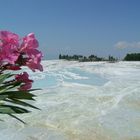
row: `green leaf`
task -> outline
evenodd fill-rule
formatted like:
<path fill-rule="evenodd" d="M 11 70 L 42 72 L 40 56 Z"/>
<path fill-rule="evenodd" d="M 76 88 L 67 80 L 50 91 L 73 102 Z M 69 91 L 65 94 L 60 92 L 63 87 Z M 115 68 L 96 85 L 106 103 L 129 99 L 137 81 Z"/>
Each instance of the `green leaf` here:
<path fill-rule="evenodd" d="M 3 85 L 1 86 L 0 87 L 0 93 L 3 92 L 4 92 L 14 87 L 11 87 L 11 85 L 7 86 L 9 85 Z"/>
<path fill-rule="evenodd" d="M 12 86 L 12 88 L 17 87 L 15 86 L 20 86 L 21 84 L 21 82 L 17 82 L 19 81 L 15 82 Z"/>
<path fill-rule="evenodd" d="M 12 114 L 7 114 L 10 116 L 16 119 L 24 124 L 26 124 L 26 123 L 14 115 Z"/>
<path fill-rule="evenodd" d="M 35 109 L 39 109 L 40 111 L 40 109 L 32 105 L 20 100 L 14 99 L 10 99 L 12 100 L 5 99 L 5 101 L 15 104 L 17 104 L 23 106 L 27 106 Z"/>
<path fill-rule="evenodd" d="M 35 100 L 32 98 L 36 96 L 32 94 L 27 91 L 6 91 L 8 92 L 4 92 L 0 93 L 0 95 L 8 95 L 8 98 L 13 99 L 22 99 L 31 100 Z"/>
<path fill-rule="evenodd" d="M 4 74 L 0 75 L 0 84 L 1 84 L 8 78 L 12 76 L 14 75 L 12 75 L 8 73 L 9 74 Z"/>
<path fill-rule="evenodd" d="M 9 105 L 0 105 L 0 114 L 17 114 L 15 113 L 20 114 L 24 113 L 28 113 L 31 112 L 23 108 L 17 106 Z"/>
<path fill-rule="evenodd" d="M 14 113 L 16 112 L 9 107 L 7 107 L 0 105 L 0 114 L 6 114 L 10 113 Z"/>
<path fill-rule="evenodd" d="M 7 98 L 9 96 L 7 95 L 0 95 L 0 100 L 3 100 Z"/>
<path fill-rule="evenodd" d="M 0 86 L 0 90 L 1 92 L 5 90 L 6 88 L 7 90 L 7 85 L 2 85 L 4 86 Z"/>
<path fill-rule="evenodd" d="M 21 82 L 13 82 L 15 83 L 5 84 L 4 82 L 2 86 L 0 86 L 0 92 L 2 92 L 13 89 L 14 88 L 15 90 L 15 88 L 20 86 L 21 84 Z"/>

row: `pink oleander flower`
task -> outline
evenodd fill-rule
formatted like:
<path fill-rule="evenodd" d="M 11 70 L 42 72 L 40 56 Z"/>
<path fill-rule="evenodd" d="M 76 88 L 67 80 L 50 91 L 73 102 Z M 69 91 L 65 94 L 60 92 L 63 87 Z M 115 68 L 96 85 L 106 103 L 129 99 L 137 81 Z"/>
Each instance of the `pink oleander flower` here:
<path fill-rule="evenodd" d="M 32 83 L 25 83 L 25 84 L 20 86 L 19 90 L 21 91 L 25 91 L 31 89 L 32 85 Z"/>
<path fill-rule="evenodd" d="M 8 44 L 6 43 L 10 44 L 9 43 L 13 45 L 19 46 L 19 36 L 17 34 L 7 31 L 0 31 L 0 39 L 3 45 Z"/>
<path fill-rule="evenodd" d="M 17 53 L 18 48 L 17 48 L 19 45 L 19 39 L 18 35 L 15 34 L 7 31 L 0 31 L 0 59 L 1 63 L 4 62 L 2 63 L 7 63 L 14 64 L 17 59 L 18 59 L 19 55 L 18 51 Z"/>
<path fill-rule="evenodd" d="M 21 70 L 20 66 L 12 65 L 9 65 L 5 66 L 5 69 L 8 70 L 15 70 L 13 71 L 17 70 Z"/>
<path fill-rule="evenodd" d="M 31 70 L 35 71 L 35 69 L 37 69 L 41 71 L 43 71 L 43 68 L 41 64 L 39 63 L 41 63 L 42 53 L 39 51 L 35 49 L 29 49 L 31 50 L 27 50 L 27 54 L 29 59 L 26 63 L 26 64 Z"/>
<path fill-rule="evenodd" d="M 30 81 L 29 76 L 27 72 L 22 72 L 24 73 L 18 74 L 15 76 L 15 80 L 18 82 L 21 82 L 22 84 L 19 89 L 20 90 L 27 90 L 31 88 L 32 86 L 33 79 L 32 81 L 31 79 Z"/>
<path fill-rule="evenodd" d="M 31 33 L 29 34 L 23 38 L 23 42 L 22 42 L 20 50 L 23 52 L 25 52 L 29 49 L 34 49 L 38 48 L 39 45 L 38 42 L 35 37 L 34 33 Z"/>
<path fill-rule="evenodd" d="M 43 71 L 43 68 L 41 64 L 42 53 L 39 51 L 37 49 L 39 45 L 39 44 L 33 33 L 31 33 L 26 36 L 22 39 L 20 40 L 18 35 L 15 34 L 8 31 L 0 31 L 0 66 L 9 64 L 21 66 L 27 66 L 33 71 L 38 70 Z"/>
<path fill-rule="evenodd" d="M 21 45 L 20 52 L 24 54 L 26 56 L 24 57 L 28 59 L 27 60 L 25 64 L 27 66 L 32 70 L 35 71 L 35 69 L 37 69 L 41 71 L 43 71 L 43 68 L 41 64 L 40 65 L 41 61 L 42 56 L 43 56 L 41 52 L 36 49 L 37 47 L 38 49 L 38 42 L 35 38 L 35 35 L 32 33 L 28 34 L 27 36 L 23 38 L 23 43 Z"/>
<path fill-rule="evenodd" d="M 1 47 L 0 45 L 0 61 L 3 61 L 1 62 L 6 63 L 15 64 L 15 63 L 19 56 L 19 52 L 18 54 L 17 49 L 16 47 L 9 44 L 7 44 Z"/>

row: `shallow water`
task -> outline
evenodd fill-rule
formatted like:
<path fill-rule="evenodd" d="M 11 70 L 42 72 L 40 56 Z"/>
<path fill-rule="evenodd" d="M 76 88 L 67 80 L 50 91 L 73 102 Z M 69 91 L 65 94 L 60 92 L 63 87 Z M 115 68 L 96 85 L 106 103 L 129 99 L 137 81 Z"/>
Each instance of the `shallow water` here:
<path fill-rule="evenodd" d="M 5 119 L 5 122 L 0 122 L 0 139 L 5 140 L 76 140 L 136 140 L 140 139 L 140 78 L 140 62 L 125 62 L 113 63 L 99 62 L 95 63 L 88 62 L 84 63 L 61 61 L 56 60 L 54 61 L 43 61 L 44 73 L 39 72 L 35 73 L 29 72 L 31 76 L 35 81 L 33 87 L 36 88 L 40 88 L 44 89 L 35 93 L 37 95 L 36 102 L 33 102 L 34 105 L 42 109 L 41 111 L 35 110 L 30 114 L 20 115 L 21 119 L 28 123 L 28 125 L 24 125 L 6 116 L 0 116 Z"/>

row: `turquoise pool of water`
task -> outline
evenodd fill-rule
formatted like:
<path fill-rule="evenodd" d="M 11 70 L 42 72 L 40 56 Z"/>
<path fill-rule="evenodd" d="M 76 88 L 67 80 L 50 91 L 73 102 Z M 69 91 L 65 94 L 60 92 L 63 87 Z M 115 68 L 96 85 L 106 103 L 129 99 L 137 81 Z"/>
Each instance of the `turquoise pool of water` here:
<path fill-rule="evenodd" d="M 83 78 L 79 79 L 65 79 L 65 81 L 70 82 L 79 83 L 80 84 L 93 85 L 100 86 L 106 83 L 108 80 L 102 77 L 101 76 L 94 73 L 92 73 L 76 68 L 72 68 L 74 69 L 69 69 L 69 71 L 78 75 L 79 76 L 84 77 L 86 78 L 81 79 Z"/>
<path fill-rule="evenodd" d="M 34 80 L 33 87 L 43 88 L 47 88 L 56 86 L 62 82 L 76 83 L 80 84 L 91 85 L 101 86 L 107 82 L 108 80 L 102 77 L 101 76 L 94 73 L 92 73 L 82 70 L 79 68 L 68 68 L 70 69 L 65 69 L 65 71 L 61 70 L 58 73 L 58 75 L 53 75 L 51 72 L 51 74 L 46 72 L 45 75 L 46 76 L 42 79 L 40 79 Z"/>

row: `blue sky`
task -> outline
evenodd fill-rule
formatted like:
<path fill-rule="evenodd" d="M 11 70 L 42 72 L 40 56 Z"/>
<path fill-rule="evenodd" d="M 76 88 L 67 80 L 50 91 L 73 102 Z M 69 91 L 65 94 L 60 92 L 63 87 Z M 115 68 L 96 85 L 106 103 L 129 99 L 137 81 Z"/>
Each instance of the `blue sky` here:
<path fill-rule="evenodd" d="M 8 30 L 16 33 L 23 36 L 31 32 L 34 32 L 40 44 L 40 50 L 43 51 L 45 59 L 54 59 L 58 58 L 59 53 L 64 54 L 80 54 L 84 55 L 95 54 L 100 56 L 104 56 L 113 55 L 118 57 L 122 57 L 128 52 L 140 52 L 140 0 L 0 0 L 0 30 Z"/>

